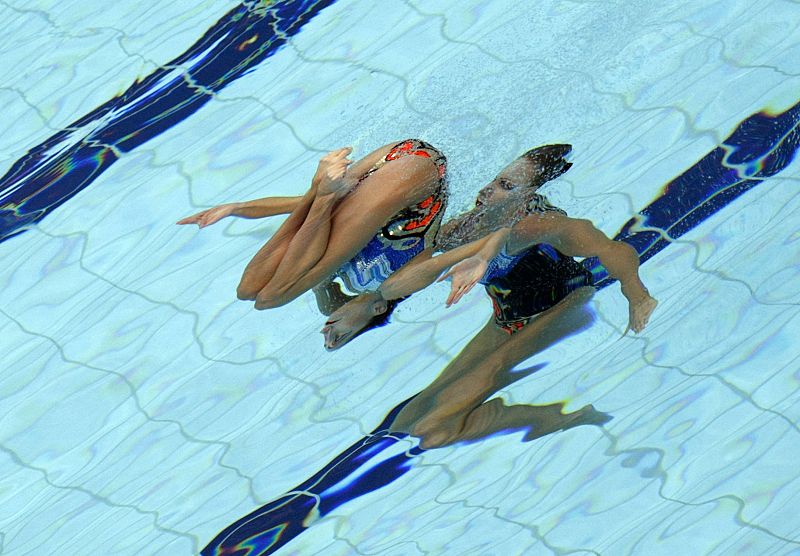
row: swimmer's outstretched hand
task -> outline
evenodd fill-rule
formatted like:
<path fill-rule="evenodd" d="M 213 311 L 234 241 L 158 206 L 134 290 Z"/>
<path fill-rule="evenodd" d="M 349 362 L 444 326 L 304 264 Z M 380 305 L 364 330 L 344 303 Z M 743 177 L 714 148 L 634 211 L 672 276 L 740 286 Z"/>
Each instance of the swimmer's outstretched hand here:
<path fill-rule="evenodd" d="M 634 300 L 629 300 L 629 322 L 623 336 L 627 334 L 628 330 L 633 330 L 634 333 L 639 333 L 644 329 L 648 322 L 650 317 L 659 302 L 651 296 L 650 297 L 649 293 Z"/>
<path fill-rule="evenodd" d="M 484 258 L 477 256 L 473 256 L 467 258 L 452 266 L 450 269 L 437 279 L 438 283 L 451 277 L 451 290 L 446 302 L 446 306 L 449 307 L 457 302 L 467 293 L 473 288 L 484 275 L 488 267 L 488 263 Z"/>
<path fill-rule="evenodd" d="M 233 214 L 237 206 L 235 203 L 230 203 L 210 208 L 178 221 L 176 224 L 180 225 L 197 224 L 200 229 L 215 223 L 224 218 Z"/>
<path fill-rule="evenodd" d="M 346 157 L 352 152 L 352 147 L 345 147 L 331 152 L 321 158 L 315 175 L 315 180 L 319 180 L 318 191 L 318 195 L 325 195 L 332 194 L 338 197 L 342 197 L 348 193 L 352 185 L 347 183 L 344 179 L 345 174 L 348 167 L 353 161 Z"/>

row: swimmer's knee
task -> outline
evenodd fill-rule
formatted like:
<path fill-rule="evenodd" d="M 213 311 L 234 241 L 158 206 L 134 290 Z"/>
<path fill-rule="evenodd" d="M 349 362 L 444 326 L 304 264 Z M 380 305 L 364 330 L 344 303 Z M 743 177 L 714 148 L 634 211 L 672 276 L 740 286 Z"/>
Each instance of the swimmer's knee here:
<path fill-rule="evenodd" d="M 260 291 L 265 286 L 262 284 L 258 284 L 252 279 L 248 273 L 245 273 L 242 277 L 237 287 L 237 299 L 245 301 L 251 301 L 256 299 Z"/>
<path fill-rule="evenodd" d="M 411 428 L 410 434 L 420 440 L 419 448 L 426 449 L 433 449 L 443 447 L 452 443 L 456 435 L 447 430 L 446 422 L 436 419 L 426 419 L 419 422 Z"/>
<path fill-rule="evenodd" d="M 257 295 L 257 291 L 240 285 L 237 289 L 237 299 L 244 301 L 250 301 L 255 300 Z"/>
<path fill-rule="evenodd" d="M 258 310 L 262 310 L 276 308 L 284 305 L 288 303 L 279 296 L 274 295 L 270 292 L 264 292 L 263 290 L 255 296 L 255 302 L 254 307 Z"/>

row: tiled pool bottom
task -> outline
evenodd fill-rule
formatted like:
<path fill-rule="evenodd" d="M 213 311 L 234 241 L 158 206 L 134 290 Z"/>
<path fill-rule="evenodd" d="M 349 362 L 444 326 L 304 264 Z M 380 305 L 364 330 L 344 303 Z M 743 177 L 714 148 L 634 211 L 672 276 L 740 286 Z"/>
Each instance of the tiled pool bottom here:
<path fill-rule="evenodd" d="M 323 351 L 317 331 L 322 323 L 309 296 L 277 311 L 255 312 L 232 295 L 243 265 L 278 223 L 240 220 L 197 232 L 171 225 L 197 207 L 235 199 L 303 191 L 320 151 L 354 142 L 359 152 L 401 136 L 422 135 L 446 152 L 452 164 L 453 210 L 463 207 L 492 172 L 527 146 L 564 140 L 575 144 L 574 167 L 546 193 L 574 216 L 588 217 L 610 235 L 662 192 L 663 186 L 721 143 L 744 118 L 765 108 L 778 112 L 797 102 L 795 3 L 685 3 L 665 7 L 643 2 L 612 5 L 548 3 L 523 11 L 509 3 L 449 3 L 433 7 L 400 2 L 379 9 L 361 2 L 338 2 L 320 12 L 284 47 L 188 117 L 132 151 L 34 228 L 1 244 L 3 262 L 0 324 L 4 367 L 0 380 L 0 526 L 3 554 L 189 554 L 198 551 L 227 525 L 301 483 L 377 426 L 394 406 L 425 387 L 489 316 L 488 304 L 477 291 L 461 307 L 443 310 L 444 289 L 431 289 L 403 305 L 393 324 L 332 355 Z M 590 403 L 615 417 L 604 429 L 585 426 L 524 444 L 518 434 L 420 454 L 398 480 L 337 507 L 280 550 L 287 554 L 791 554 L 798 547 L 796 447 L 797 271 L 797 164 L 737 199 L 646 263 L 642 272 L 661 304 L 643 337 L 619 340 L 627 310 L 615 285 L 596 296 L 594 327 L 524 364 L 547 366 L 501 393 L 508 402 L 545 404 L 564 399 L 573 410 Z M 3 18 L 16 23 L 4 40 L 5 59 L 3 156 L 7 167 L 35 146 L 184 51 L 233 6 L 207 2 L 153 7 L 122 4 L 112 14 L 70 3 L 5 6 Z M 384 457 L 413 448 L 402 439 Z"/>

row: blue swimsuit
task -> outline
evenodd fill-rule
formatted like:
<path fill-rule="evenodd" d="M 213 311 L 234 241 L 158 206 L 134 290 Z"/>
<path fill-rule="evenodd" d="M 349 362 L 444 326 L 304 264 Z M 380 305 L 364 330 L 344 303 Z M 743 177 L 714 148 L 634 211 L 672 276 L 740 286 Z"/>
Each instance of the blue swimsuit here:
<path fill-rule="evenodd" d="M 575 260 L 563 254 L 548 244 L 537 244 L 515 255 L 509 255 L 503 250 L 490 261 L 486 272 L 479 282 L 484 285 L 488 295 L 492 300 L 496 325 L 510 334 L 518 331 L 531 321 L 535 315 L 553 307 L 575 289 L 593 284 L 591 273 Z M 544 198 L 543 211 L 554 210 L 565 215 L 565 212 L 552 206 Z"/>

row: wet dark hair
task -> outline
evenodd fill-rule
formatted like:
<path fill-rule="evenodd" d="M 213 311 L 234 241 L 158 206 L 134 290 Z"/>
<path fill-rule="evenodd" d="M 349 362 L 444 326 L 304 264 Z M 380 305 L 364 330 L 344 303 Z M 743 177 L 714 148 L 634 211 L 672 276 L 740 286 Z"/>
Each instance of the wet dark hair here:
<path fill-rule="evenodd" d="M 387 325 L 390 321 L 390 317 L 400 302 L 404 301 L 407 297 L 387 301 L 387 309 L 385 312 L 375 316 L 360 330 L 353 335 L 348 342 L 350 342 L 367 331 Z"/>
<path fill-rule="evenodd" d="M 567 171 L 573 164 L 567 161 L 563 158 L 572 151 L 572 146 L 567 144 L 555 144 L 542 146 L 531 149 L 520 155 L 520 159 L 526 159 L 539 167 L 539 173 L 532 179 L 531 186 L 537 187 L 548 181 L 558 177 Z"/>

